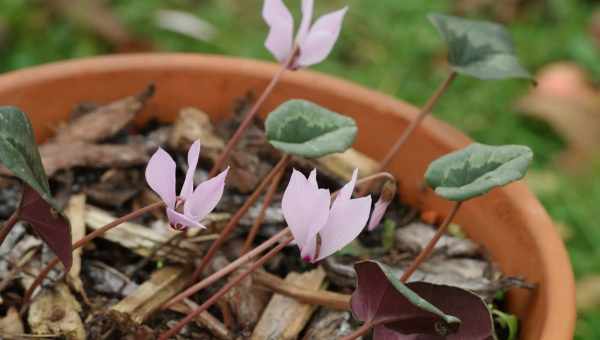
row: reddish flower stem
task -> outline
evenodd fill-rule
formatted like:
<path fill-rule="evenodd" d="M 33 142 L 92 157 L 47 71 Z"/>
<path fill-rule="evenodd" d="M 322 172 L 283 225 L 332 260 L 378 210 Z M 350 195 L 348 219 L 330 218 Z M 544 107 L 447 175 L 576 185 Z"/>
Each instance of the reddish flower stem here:
<path fill-rule="evenodd" d="M 111 229 L 116 227 L 123 223 L 136 218 L 156 209 L 164 208 L 164 202 L 158 202 L 137 210 L 117 219 L 110 223 L 96 230 L 77 241 L 72 246 L 72 250 L 77 249 L 87 244 L 94 239 L 102 235 Z M 34 281 L 27 290 L 22 300 L 23 305 L 20 311 L 24 311 L 34 291 L 43 281 L 54 267 L 61 261 L 55 256 L 36 277 Z"/>
<path fill-rule="evenodd" d="M 400 279 L 401 282 L 405 283 L 422 263 L 423 263 L 432 252 L 435 246 L 439 240 L 445 233 L 448 227 L 454 218 L 460 207 L 463 202 L 455 202 L 455 203 L 449 215 L 445 219 L 436 232 L 434 236 L 427 245 L 413 261 L 410 265 L 404 272 Z"/>
<path fill-rule="evenodd" d="M 246 213 L 250 208 L 258 199 L 265 188 L 271 181 L 279 171 L 283 171 L 291 159 L 291 155 L 284 155 L 276 165 L 262 181 L 251 195 L 231 218 L 225 228 L 221 232 L 218 239 L 213 242 L 207 253 L 203 258 L 200 264 L 196 268 L 190 281 L 192 283 L 196 281 L 204 270 L 212 260 L 217 251 L 219 250 L 227 238 L 237 225 L 239 221 Z"/>
<path fill-rule="evenodd" d="M 285 63 L 282 64 L 280 69 L 274 76 L 259 98 L 245 116 L 242 122 L 227 144 L 212 168 L 209 174 L 209 178 L 214 177 L 223 167 L 230 154 L 252 122 L 259 110 L 281 79 L 286 70 L 289 70 L 297 56 L 299 51 L 298 47 L 296 46 Z"/>
<path fill-rule="evenodd" d="M 12 229 L 15 226 L 19 219 L 20 213 L 20 208 L 17 208 L 9 218 L 4 224 L 1 229 L 0 232 L 0 246 L 4 241 L 5 239 Z"/>
<path fill-rule="evenodd" d="M 380 163 L 376 172 L 380 172 L 387 168 L 395 156 L 421 123 L 433 110 L 436 105 L 455 79 L 456 79 L 457 73 L 452 71 L 445 80 L 428 100 L 416 117 L 402 133 Z M 365 186 L 360 192 L 359 196 L 362 196 L 370 190 L 370 186 Z"/>
<path fill-rule="evenodd" d="M 283 167 L 275 176 L 272 181 L 265 195 L 261 209 L 250 230 L 247 236 L 242 249 L 241 254 L 246 254 L 252 247 L 252 245 L 264 220 L 267 210 L 271 203 L 279 185 L 283 176 L 284 171 Z"/>
<path fill-rule="evenodd" d="M 405 319 L 401 317 L 390 317 L 374 321 L 369 321 L 364 323 L 357 329 L 352 333 L 342 338 L 341 340 L 353 340 L 359 337 L 368 333 L 370 329 L 379 325 L 396 321 Z"/>
<path fill-rule="evenodd" d="M 195 318 L 196 316 L 205 311 L 215 303 L 220 298 L 249 275 L 278 253 L 293 240 L 293 236 L 288 238 L 270 251 L 250 266 L 250 268 L 230 281 L 215 294 L 212 296 L 203 304 L 189 313 L 186 317 L 181 320 L 173 327 L 160 335 L 159 340 L 165 340 L 171 338 L 181 331 L 184 326 Z"/>
<path fill-rule="evenodd" d="M 165 304 L 161 309 L 166 309 L 175 304 L 187 298 L 217 281 L 235 270 L 242 265 L 246 263 L 281 240 L 281 239 L 290 235 L 290 231 L 287 227 L 251 251 L 242 256 L 233 262 L 190 287 L 183 292 L 174 297 Z"/>
<path fill-rule="evenodd" d="M 385 169 L 389 164 L 397 153 L 420 124 L 431 112 L 442 96 L 447 90 L 457 75 L 455 72 L 451 72 L 444 82 L 439 87 L 429 99 L 419 113 L 414 121 L 412 121 L 408 128 L 406 128 L 381 162 L 379 166 L 379 171 Z"/>

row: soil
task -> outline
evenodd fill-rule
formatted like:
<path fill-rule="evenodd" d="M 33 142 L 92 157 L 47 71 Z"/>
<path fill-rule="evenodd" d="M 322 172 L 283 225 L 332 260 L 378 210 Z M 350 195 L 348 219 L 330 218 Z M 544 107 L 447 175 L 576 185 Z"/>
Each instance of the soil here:
<path fill-rule="evenodd" d="M 148 339 L 183 317 L 181 313 L 170 310 L 154 312 L 141 323 L 132 320 L 132 316 L 143 314 L 137 310 L 125 316 L 110 309 L 163 274 L 170 279 L 167 268 L 175 268 L 173 288 L 177 283 L 177 268 L 189 269 L 198 262 L 229 216 L 237 210 L 281 156 L 265 140 L 261 121 L 257 120 L 231 157 L 231 169 L 225 194 L 214 213 L 208 231 L 181 234 L 169 229 L 161 210 L 132 222 L 148 232 L 136 234 L 127 227 L 125 234 L 101 238 L 84 248 L 81 256 L 80 289 L 67 277 L 70 289 L 65 289 L 76 299 L 72 308 L 82 321 L 65 326 L 63 313 L 45 321 L 56 326 L 45 329 L 32 322 L 33 305 L 25 316 L 17 319 L 23 333 L 58 334 L 72 328 L 67 338 L 77 338 L 77 329 L 82 327 L 87 339 Z M 85 198 L 85 208 L 95 208 L 97 218 L 119 216 L 158 200 L 145 184 L 144 171 L 146 162 L 159 144 L 173 156 L 178 166 L 178 185 L 182 183 L 187 164 L 187 149 L 193 140 L 200 139 L 203 144 L 200 165 L 195 175 L 196 182 L 206 179 L 208 171 L 228 138 L 234 131 L 253 98 L 249 96 L 238 101 L 231 119 L 221 122 L 210 122 L 207 115 L 197 108 L 183 108 L 173 126 L 151 121 L 141 127 L 132 126 L 132 121 L 151 97 L 154 89 L 150 88 L 135 95 L 104 105 L 80 103 L 72 113 L 72 120 L 57 128 L 57 136 L 40 147 L 46 169 L 51 169 L 51 187 L 57 200 L 66 207 L 72 205 L 74 197 Z M 316 279 L 318 288 L 328 282 L 328 290 L 350 294 L 355 286 L 352 263 L 358 259 L 375 258 L 401 272 L 435 232 L 435 212 L 421 212 L 403 204 L 398 196 L 391 205 L 381 226 L 371 232 L 365 230 L 356 242 L 318 265 L 302 262 L 296 246 L 290 246 L 266 264 L 265 270 L 282 278 L 291 275 L 305 275 L 307 285 L 316 280 L 307 276 L 319 266 L 327 278 Z M 430 260 L 414 275 L 413 279 L 460 286 L 475 291 L 488 301 L 502 308 L 502 294 L 511 287 L 527 287 L 519 278 L 505 278 L 479 246 L 463 236 L 458 225 L 439 244 Z M 20 308 L 19 300 L 32 277 L 51 256 L 25 224 L 19 224 L 0 248 L 0 316 L 0 335 L 5 330 L 2 320 L 7 320 L 13 307 Z M 232 338 L 260 338 L 257 330 L 268 316 L 264 309 L 277 308 L 270 292 L 248 282 L 208 310 L 220 325 L 224 325 Z M 296 329 L 289 327 L 281 332 L 296 332 L 292 338 L 329 339 L 349 333 L 358 325 L 349 312 L 332 311 L 323 307 L 306 309 L 296 302 L 285 301 L 286 306 L 307 319 Z M 260 199 L 243 220 L 215 261 L 214 270 L 237 258 L 248 230 L 260 210 Z M 284 225 L 279 202 L 290 172 L 288 168 L 254 244 L 258 244 L 279 231 Z M 19 182 L 5 176 L 0 178 L 0 220 L 6 220 L 16 207 L 20 194 Z M 317 166 L 319 186 L 335 191 L 344 183 L 343 179 L 331 175 L 331 170 L 316 162 L 294 159 L 290 166 L 307 173 Z M 219 333 L 191 322 L 177 338 L 182 339 L 219 339 Z M 33 303 L 46 291 L 55 291 L 65 276 L 57 269 L 46 281 Z M 192 298 L 198 305 L 226 281 L 222 280 Z M 89 213 L 86 209 L 85 222 L 90 228 Z M 75 128 L 89 133 L 72 133 Z M 54 296 L 61 304 L 66 298 Z M 501 337 L 506 331 L 497 326 Z M 375 190 L 373 197 L 375 202 L 379 193 Z"/>

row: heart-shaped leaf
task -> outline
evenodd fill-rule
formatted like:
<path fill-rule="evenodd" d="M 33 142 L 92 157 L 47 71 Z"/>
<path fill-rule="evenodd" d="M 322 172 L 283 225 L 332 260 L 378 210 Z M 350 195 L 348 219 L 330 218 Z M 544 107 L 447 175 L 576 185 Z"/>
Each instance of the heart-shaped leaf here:
<path fill-rule="evenodd" d="M 461 321 L 460 326 L 456 332 L 443 337 L 443 339 L 450 340 L 492 340 L 494 332 L 493 319 L 489 310 L 485 302 L 478 296 L 470 292 L 460 288 L 434 284 L 423 282 L 412 282 L 405 285 L 418 295 L 445 312 L 457 316 Z M 374 340 L 441 340 L 441 336 L 428 334 L 409 334 L 402 332 L 402 329 L 396 328 L 394 324 L 388 324 L 375 327 Z"/>
<path fill-rule="evenodd" d="M 437 194 L 449 200 L 456 201 L 462 201 L 485 194 L 492 189 L 523 178 L 533 157 L 531 149 L 525 146 L 515 145 L 493 146 L 475 143 L 463 149 L 444 156 L 431 163 L 426 171 L 425 178 L 428 185 L 434 189 Z"/>
<path fill-rule="evenodd" d="M 512 40 L 508 32 L 502 25 L 484 21 L 471 20 L 452 16 L 437 14 L 430 14 L 428 18 L 448 44 L 448 59 L 454 71 L 481 79 L 532 78 L 528 71 L 521 65 L 515 53 Z"/>
<path fill-rule="evenodd" d="M 11 171 L 13 175 L 17 177 L 26 183 L 35 190 L 48 202 L 52 202 L 48 181 L 34 137 L 33 129 L 29 120 L 25 113 L 14 107 L 0 107 L 0 162 Z"/>
<path fill-rule="evenodd" d="M 283 152 L 304 157 L 315 158 L 338 152 L 342 152 L 349 148 L 355 140 L 357 129 L 355 121 L 350 118 L 328 110 L 313 103 L 303 100 L 290 100 L 269 114 L 265 124 L 267 138 L 272 145 Z"/>
<path fill-rule="evenodd" d="M 52 207 L 46 200 L 41 197 L 37 191 L 33 189 L 28 185 L 24 183 L 22 197 L 19 214 L 20 219 L 29 223 L 33 229 L 44 241 L 62 262 L 67 272 L 72 264 L 72 242 L 70 225 L 68 219 Z"/>
<path fill-rule="evenodd" d="M 395 278 L 389 268 L 375 261 L 365 261 L 354 264 L 357 276 L 357 287 L 352 295 L 351 302 L 352 311 L 357 319 L 366 322 L 383 325 L 406 334 L 428 334 L 440 336 L 445 336 L 458 330 L 461 321 L 457 318 L 442 311 Z"/>

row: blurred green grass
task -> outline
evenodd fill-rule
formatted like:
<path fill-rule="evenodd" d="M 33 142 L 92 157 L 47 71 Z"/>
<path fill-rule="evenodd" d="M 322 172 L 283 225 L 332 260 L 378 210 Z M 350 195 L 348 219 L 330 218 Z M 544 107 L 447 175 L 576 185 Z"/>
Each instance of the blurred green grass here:
<path fill-rule="evenodd" d="M 600 197 L 600 182 L 594 179 L 600 171 L 598 164 L 590 166 L 585 175 L 571 176 L 559 171 L 554 161 L 558 153 L 564 150 L 566 144 L 545 123 L 524 118 L 514 108 L 514 103 L 529 90 L 530 85 L 523 81 L 484 82 L 460 77 L 435 111 L 436 116 L 458 127 L 477 140 L 491 144 L 512 143 L 530 145 L 536 154 L 533 173 L 546 180 L 535 180 L 533 187 L 550 214 L 562 227 L 577 278 L 600 274 L 600 230 L 595 214 Z M 359 0 L 317 1 L 318 12 L 336 9 L 348 3 L 351 7 L 339 42 L 332 56 L 314 69 L 351 80 L 416 104 L 423 103 L 446 74 L 443 62 L 444 46 L 424 16 L 431 11 L 449 12 L 450 1 L 386 0 L 369 1 Z M 114 12 L 132 32 L 150 41 L 161 50 L 216 53 L 271 60 L 263 45 L 267 30 L 260 17 L 262 1 L 212 0 L 107 0 Z M 110 53 L 111 47 L 86 26 L 69 21 L 55 12 L 48 11 L 42 1 L 0 0 L 0 28 L 3 33 L 0 42 L 0 71 L 4 72 L 51 61 Z M 575 0 L 535 1 L 510 26 L 519 54 L 527 67 L 534 72 L 550 62 L 564 60 L 574 61 L 586 68 L 594 82 L 600 80 L 600 53 L 593 44 L 586 29 L 594 10 L 600 9 L 593 1 Z M 166 8 L 183 10 L 194 14 L 216 26 L 219 34 L 212 42 L 202 42 L 156 27 L 155 11 Z M 600 339 L 600 308 L 579 315 L 576 339 Z"/>

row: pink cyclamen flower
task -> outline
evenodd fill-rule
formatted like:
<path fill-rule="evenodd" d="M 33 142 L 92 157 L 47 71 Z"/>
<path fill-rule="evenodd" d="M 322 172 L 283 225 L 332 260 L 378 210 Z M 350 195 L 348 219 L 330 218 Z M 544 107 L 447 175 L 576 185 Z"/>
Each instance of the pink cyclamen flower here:
<path fill-rule="evenodd" d="M 316 170 L 312 171 L 308 179 L 298 171 L 294 169 L 289 183 L 284 193 L 282 201 L 282 210 L 286 221 L 293 234 L 295 242 L 300 249 L 302 259 L 311 262 L 316 262 L 336 252 L 355 239 L 365 226 L 369 216 L 371 205 L 371 197 L 368 196 L 351 200 L 357 177 L 357 169 L 353 174 L 352 180 L 341 189 L 332 205 L 329 190 L 319 189 L 316 180 Z"/>
<path fill-rule="evenodd" d="M 375 229 L 380 223 L 385 214 L 386 211 L 388 207 L 391 202 L 384 199 L 381 195 L 374 207 L 373 212 L 369 221 L 368 227 L 367 227 L 369 231 L 371 231 Z"/>
<path fill-rule="evenodd" d="M 296 43 L 299 48 L 299 54 L 290 68 L 295 69 L 308 66 L 322 62 L 330 53 L 338 38 L 341 30 L 343 19 L 349 7 L 321 16 L 311 27 L 314 5 L 314 0 L 302 0 L 302 19 L 294 43 L 294 21 L 292 15 L 282 0 L 265 0 L 263 10 L 263 17 L 270 29 L 265 45 L 279 62 L 285 62 L 290 56 Z"/>
<path fill-rule="evenodd" d="M 166 205 L 167 216 L 170 224 L 174 229 L 181 230 L 188 227 L 205 228 L 200 222 L 214 209 L 222 197 L 226 178 L 229 167 L 218 175 L 200 184 L 194 190 L 194 174 L 197 167 L 200 151 L 200 141 L 195 141 L 188 151 L 188 168 L 180 195 L 176 197 L 176 163 L 167 152 L 160 148 L 155 152 L 148 163 L 145 174 L 147 182 L 152 189 L 159 195 Z"/>

